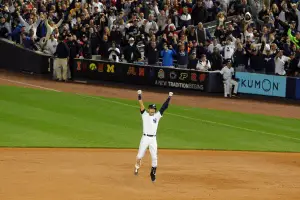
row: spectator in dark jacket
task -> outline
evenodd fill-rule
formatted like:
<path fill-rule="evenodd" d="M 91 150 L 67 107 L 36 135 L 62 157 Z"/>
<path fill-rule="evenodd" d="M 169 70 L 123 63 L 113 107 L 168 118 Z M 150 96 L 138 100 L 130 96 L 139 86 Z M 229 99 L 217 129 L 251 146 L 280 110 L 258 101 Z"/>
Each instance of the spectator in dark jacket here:
<path fill-rule="evenodd" d="M 133 63 L 137 61 L 141 58 L 141 54 L 138 49 L 134 43 L 135 42 L 134 38 L 130 38 L 129 41 L 129 45 L 124 48 L 124 52 L 123 52 L 125 60 L 129 63 Z"/>
<path fill-rule="evenodd" d="M 197 0 L 197 4 L 194 7 L 192 11 L 192 16 L 193 24 L 196 25 L 200 22 L 205 23 L 207 21 L 208 17 L 208 12 L 204 5 L 203 1 L 199 0 Z"/>
<path fill-rule="evenodd" d="M 260 73 L 264 73 L 265 71 L 264 61 L 263 58 L 262 54 L 258 49 L 254 48 L 251 50 L 250 59 L 250 68 L 255 71 L 253 72 Z"/>
<path fill-rule="evenodd" d="M 63 38 L 59 38 L 59 43 L 54 54 L 57 58 L 54 61 L 54 67 L 53 67 L 58 80 L 60 81 L 62 80 L 67 81 L 68 67 L 68 60 L 70 53 L 70 52 L 69 48 L 66 43 L 63 42 Z M 62 71 L 61 69 L 62 67 Z"/>
<path fill-rule="evenodd" d="M 99 55 L 101 55 L 101 59 L 106 60 L 109 58 L 109 54 L 108 50 L 110 46 L 109 44 L 108 37 L 107 35 L 104 35 L 102 41 L 100 42 L 99 49 Z"/>
<path fill-rule="evenodd" d="M 202 22 L 199 22 L 196 30 L 196 34 L 197 42 L 200 43 L 206 44 L 204 43 L 208 40 L 211 40 L 212 38 L 210 33 L 208 29 L 204 28 Z"/>
<path fill-rule="evenodd" d="M 179 46 L 179 50 L 177 54 L 177 60 L 178 68 L 186 69 L 188 64 L 188 53 L 184 44 L 183 44 Z"/>
<path fill-rule="evenodd" d="M 188 69 L 195 70 L 196 70 L 196 68 L 198 61 L 196 54 L 196 53 L 194 50 L 189 57 L 188 68 Z"/>
<path fill-rule="evenodd" d="M 151 42 L 151 44 L 146 47 L 145 52 L 145 56 L 148 60 L 148 65 L 157 65 L 157 64 L 159 60 L 159 49 L 158 51 L 156 42 Z"/>
<path fill-rule="evenodd" d="M 270 47 L 265 47 L 266 52 L 267 53 L 263 55 L 263 58 L 265 69 L 266 74 L 275 74 L 275 62 L 274 58 L 275 56 L 270 54 Z"/>
<path fill-rule="evenodd" d="M 82 49 L 82 55 L 84 59 L 92 59 L 92 51 L 90 43 L 87 39 L 84 39 Z"/>
<path fill-rule="evenodd" d="M 97 50 L 100 44 L 100 38 L 99 34 L 96 29 L 91 28 L 90 31 L 90 41 L 92 53 L 93 55 L 97 55 L 98 54 Z"/>
<path fill-rule="evenodd" d="M 184 7 L 183 10 L 183 12 L 181 16 L 180 17 L 180 27 L 182 28 L 183 26 L 188 27 L 190 24 L 191 26 L 191 16 L 188 12 L 188 8 L 186 7 Z"/>
<path fill-rule="evenodd" d="M 68 65 L 69 64 L 71 79 L 73 78 L 73 74 L 74 60 L 75 58 L 79 57 L 80 46 L 77 41 L 76 39 L 77 39 L 75 35 L 73 37 L 70 33 L 68 36 L 68 41 L 65 43 L 68 45 L 70 52 L 69 61 Z M 85 35 L 84 37 L 86 37 Z"/>
<path fill-rule="evenodd" d="M 213 50 L 213 53 L 209 55 L 209 59 L 211 63 L 211 68 L 213 71 L 217 70 L 221 70 L 223 67 L 223 59 L 218 48 L 215 47 Z"/>
<path fill-rule="evenodd" d="M 247 68 L 248 62 L 249 57 L 248 56 L 246 51 L 243 47 L 242 44 L 238 44 L 237 47 L 237 48 L 233 55 L 233 66 L 235 69 L 236 67 L 238 71 L 243 71 Z"/>

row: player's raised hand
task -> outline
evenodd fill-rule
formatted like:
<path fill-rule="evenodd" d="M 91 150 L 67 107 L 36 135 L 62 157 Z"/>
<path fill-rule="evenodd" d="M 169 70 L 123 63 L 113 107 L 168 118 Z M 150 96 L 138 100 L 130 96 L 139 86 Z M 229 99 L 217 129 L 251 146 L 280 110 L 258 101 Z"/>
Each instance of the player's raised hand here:
<path fill-rule="evenodd" d="M 173 92 L 169 92 L 169 96 L 172 97 L 173 96 Z"/>
<path fill-rule="evenodd" d="M 142 90 L 138 90 L 137 92 L 140 96 L 142 94 Z"/>

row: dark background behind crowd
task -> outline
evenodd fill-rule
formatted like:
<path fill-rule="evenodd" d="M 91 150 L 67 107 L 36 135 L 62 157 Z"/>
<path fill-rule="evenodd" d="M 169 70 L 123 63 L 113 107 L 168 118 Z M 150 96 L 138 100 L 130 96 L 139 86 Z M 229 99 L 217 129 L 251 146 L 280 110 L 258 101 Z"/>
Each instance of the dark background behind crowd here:
<path fill-rule="evenodd" d="M 69 62 L 71 67 L 74 58 L 82 58 L 91 59 L 93 55 L 100 55 L 102 60 L 107 60 L 172 67 L 185 68 L 204 71 L 219 70 L 223 67 L 223 60 L 231 59 L 236 70 L 261 73 L 298 76 L 300 69 L 300 56 L 299 52 L 300 44 L 300 17 L 299 4 L 297 0 L 274 0 L 270 1 L 252 0 L 163 0 L 156 1 L 128 0 L 29 0 L 0 0 L 0 37 L 9 39 L 29 49 L 55 55 L 58 40 L 64 41 L 70 49 Z M 217 24 L 214 31 L 210 32 L 203 24 L 215 20 Z M 228 16 L 236 16 L 226 24 Z"/>

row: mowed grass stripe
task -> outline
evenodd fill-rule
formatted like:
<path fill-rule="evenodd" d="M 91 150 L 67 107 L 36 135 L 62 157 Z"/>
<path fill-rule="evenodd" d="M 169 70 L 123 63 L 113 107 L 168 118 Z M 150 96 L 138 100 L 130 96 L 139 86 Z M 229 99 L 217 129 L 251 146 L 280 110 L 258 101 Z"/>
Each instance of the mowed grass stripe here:
<path fill-rule="evenodd" d="M 94 147 L 137 148 L 142 130 L 141 120 L 136 101 L 109 99 L 101 97 L 88 97 L 71 94 L 12 87 L 0 87 L 0 117 L 1 121 L 0 146 L 45 147 Z M 299 137 L 295 131 L 299 125 L 290 123 L 290 119 L 227 112 L 204 109 L 183 107 L 171 105 L 165 116 L 162 120 L 159 129 L 158 137 L 159 147 L 164 148 L 187 149 L 211 149 L 234 150 L 273 151 L 300 151 L 299 141 L 233 128 L 205 122 L 199 120 L 204 119 L 219 123 L 225 123 L 230 125 L 254 129 L 268 132 L 273 131 L 284 136 L 290 136 Z M 268 125 L 255 123 L 264 118 Z M 277 127 L 270 129 L 270 124 L 274 121 Z M 189 116 L 189 119 L 172 115 Z M 282 123 L 282 129 L 278 123 Z M 19 134 L 22 130 L 25 134 Z M 287 132 L 289 127 L 291 131 Z M 122 105 L 127 104 L 131 106 Z"/>

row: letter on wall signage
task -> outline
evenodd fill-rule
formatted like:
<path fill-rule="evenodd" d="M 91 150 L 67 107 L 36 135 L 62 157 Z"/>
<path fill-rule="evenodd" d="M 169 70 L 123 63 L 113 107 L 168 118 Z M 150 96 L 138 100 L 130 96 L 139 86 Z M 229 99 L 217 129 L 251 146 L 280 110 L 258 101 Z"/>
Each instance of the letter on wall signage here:
<path fill-rule="evenodd" d="M 101 63 L 99 63 L 98 66 L 98 72 L 103 72 L 104 71 L 103 68 L 104 70 L 104 65 Z"/>
<path fill-rule="evenodd" d="M 201 73 L 199 77 L 199 81 L 201 82 L 205 81 L 206 78 L 206 74 L 205 73 Z"/>
<path fill-rule="evenodd" d="M 158 78 L 160 79 L 164 79 L 165 77 L 165 73 L 163 69 L 160 69 L 158 72 Z"/>
<path fill-rule="evenodd" d="M 134 75 L 135 77 L 136 74 L 135 67 L 130 66 L 128 69 L 127 75 Z"/>
<path fill-rule="evenodd" d="M 191 73 L 191 81 L 192 81 L 196 82 L 197 80 L 197 74 L 195 73 Z"/>
<path fill-rule="evenodd" d="M 114 67 L 116 66 L 108 64 L 107 65 L 107 73 L 114 73 Z"/>
<path fill-rule="evenodd" d="M 177 78 L 177 75 L 175 71 L 171 71 L 173 72 L 170 72 L 170 79 L 173 80 Z"/>
<path fill-rule="evenodd" d="M 81 61 L 77 61 L 76 64 L 77 62 L 77 71 L 81 71 Z"/>
<path fill-rule="evenodd" d="M 184 80 L 188 78 L 188 73 L 183 73 L 183 71 L 180 75 L 179 79 L 182 80 Z"/>
<path fill-rule="evenodd" d="M 139 76 L 140 76 L 144 77 L 145 75 L 145 69 L 143 68 L 139 68 Z"/>
<path fill-rule="evenodd" d="M 97 67 L 95 63 L 91 63 L 89 66 L 89 68 L 92 72 L 93 71 L 97 70 Z"/>
<path fill-rule="evenodd" d="M 87 67 L 87 63 L 86 62 L 82 62 L 82 71 L 86 71 Z"/>

